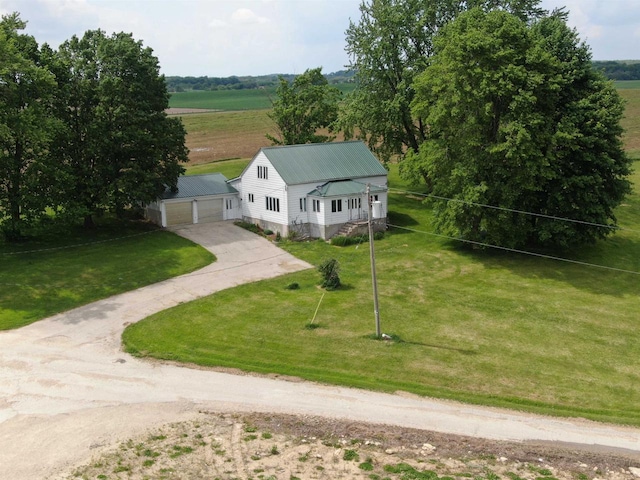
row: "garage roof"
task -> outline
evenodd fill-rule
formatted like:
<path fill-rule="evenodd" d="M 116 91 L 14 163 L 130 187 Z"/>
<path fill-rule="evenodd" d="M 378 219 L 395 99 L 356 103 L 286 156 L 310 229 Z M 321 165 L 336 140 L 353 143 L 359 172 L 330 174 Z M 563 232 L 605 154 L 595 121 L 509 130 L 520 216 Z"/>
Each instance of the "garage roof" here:
<path fill-rule="evenodd" d="M 177 187 L 177 191 L 172 191 L 168 187 L 160 198 L 164 199 L 192 198 L 195 197 L 229 194 L 235 194 L 239 192 L 227 183 L 227 178 L 223 175 L 219 173 L 187 176 L 182 176 L 178 178 Z"/>

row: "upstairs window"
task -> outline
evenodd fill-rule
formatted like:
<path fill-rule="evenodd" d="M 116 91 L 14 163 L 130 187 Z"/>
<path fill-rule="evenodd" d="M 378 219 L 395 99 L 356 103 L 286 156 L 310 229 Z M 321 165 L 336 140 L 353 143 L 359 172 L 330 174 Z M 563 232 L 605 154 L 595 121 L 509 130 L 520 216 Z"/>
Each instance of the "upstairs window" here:
<path fill-rule="evenodd" d="M 265 166 L 258 165 L 257 169 L 258 171 L 258 178 L 263 179 L 268 179 L 268 168 L 269 167 Z"/>

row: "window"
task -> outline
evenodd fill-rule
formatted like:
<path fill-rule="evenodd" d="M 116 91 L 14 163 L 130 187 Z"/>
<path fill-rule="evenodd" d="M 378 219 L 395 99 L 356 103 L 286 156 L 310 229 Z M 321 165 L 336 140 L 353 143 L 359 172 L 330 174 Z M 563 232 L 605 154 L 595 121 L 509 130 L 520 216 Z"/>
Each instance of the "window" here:
<path fill-rule="evenodd" d="M 312 202 L 313 212 L 320 212 L 320 201 L 315 199 L 313 199 Z"/>
<path fill-rule="evenodd" d="M 341 212 L 342 210 L 342 199 L 335 199 L 337 200 L 332 200 L 332 212 Z"/>
<path fill-rule="evenodd" d="M 266 209 L 270 211 L 280 212 L 279 200 L 278 198 L 268 197 L 269 196 L 265 197 L 266 203 Z"/>
<path fill-rule="evenodd" d="M 306 203 L 306 198 L 300 198 L 300 211 L 302 212 L 306 212 L 307 208 Z"/>
<path fill-rule="evenodd" d="M 268 179 L 268 168 L 269 167 L 265 166 L 258 165 L 257 169 L 258 171 L 258 178 L 264 179 Z"/>
<path fill-rule="evenodd" d="M 253 203 L 254 203 L 254 195 L 253 193 L 249 193 L 248 196 L 248 202 Z"/>

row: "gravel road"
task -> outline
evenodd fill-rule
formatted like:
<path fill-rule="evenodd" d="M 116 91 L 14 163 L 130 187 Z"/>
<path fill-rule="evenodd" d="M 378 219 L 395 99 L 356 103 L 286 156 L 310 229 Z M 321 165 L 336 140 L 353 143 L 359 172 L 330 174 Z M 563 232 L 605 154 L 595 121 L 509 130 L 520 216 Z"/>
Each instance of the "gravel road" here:
<path fill-rule="evenodd" d="M 392 395 L 283 379 L 227 373 L 138 360 L 120 351 L 120 335 L 126 326 L 160 310 L 233 286 L 311 267 L 262 238 L 226 222 L 192 226 L 176 230 L 179 234 L 198 242 L 218 256 L 218 261 L 202 270 L 94 303 L 41 321 L 14 331 L 0 332 L 0 470 L 2 477 L 14 480 L 43 478 L 84 460 L 101 448 L 168 422 L 190 420 L 202 410 L 217 412 L 268 412 L 319 416 L 348 421 L 363 421 L 499 440 L 562 442 L 610 451 L 623 451 L 640 461 L 640 430 L 585 421 L 550 418 L 403 395 Z"/>

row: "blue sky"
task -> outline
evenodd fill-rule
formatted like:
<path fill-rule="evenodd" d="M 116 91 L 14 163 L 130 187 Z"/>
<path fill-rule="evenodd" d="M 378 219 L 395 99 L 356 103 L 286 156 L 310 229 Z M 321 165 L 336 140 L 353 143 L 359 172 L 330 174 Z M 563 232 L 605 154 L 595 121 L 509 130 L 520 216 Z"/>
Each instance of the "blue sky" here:
<path fill-rule="evenodd" d="M 301 73 L 308 68 L 322 66 L 325 73 L 343 69 L 349 60 L 345 52 L 345 32 L 350 20 L 358 21 L 360 0 L 0 0 L 0 13 L 20 12 L 22 19 L 28 21 L 27 32 L 35 36 L 40 43 L 46 42 L 55 47 L 73 35 L 81 35 L 87 30 L 101 28 L 108 33 L 124 31 L 133 33 L 134 37 L 153 49 L 160 62 L 163 74 L 202 76 L 258 75 L 274 73 Z M 594 59 L 640 59 L 640 0 L 542 0 L 542 7 L 549 9 L 566 6 L 570 13 L 569 23 L 591 47 Z"/>

